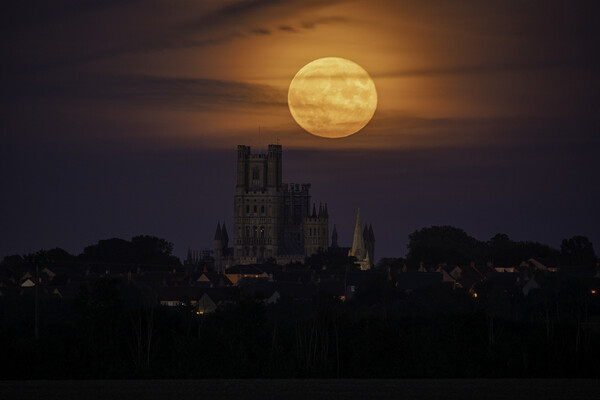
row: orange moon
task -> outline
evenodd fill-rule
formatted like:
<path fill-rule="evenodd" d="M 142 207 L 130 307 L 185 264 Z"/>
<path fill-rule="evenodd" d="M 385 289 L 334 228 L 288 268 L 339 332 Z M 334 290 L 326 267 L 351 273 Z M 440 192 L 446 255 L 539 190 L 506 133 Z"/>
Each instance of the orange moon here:
<path fill-rule="evenodd" d="M 291 114 L 296 122 L 304 129 L 314 135 L 329 138 L 340 138 L 349 136 L 359 131 L 366 126 L 373 116 L 377 106 L 377 94 L 374 83 L 367 71 L 357 64 L 347 59 L 335 57 L 328 57 L 315 60 L 302 67 L 291 81 L 288 92 L 288 104 Z"/>

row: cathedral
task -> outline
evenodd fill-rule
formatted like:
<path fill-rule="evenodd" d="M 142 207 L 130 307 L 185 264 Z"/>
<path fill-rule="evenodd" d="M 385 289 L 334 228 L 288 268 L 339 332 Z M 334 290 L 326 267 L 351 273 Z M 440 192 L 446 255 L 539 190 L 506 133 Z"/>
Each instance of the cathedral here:
<path fill-rule="evenodd" d="M 249 146 L 239 145 L 237 151 L 237 179 L 234 197 L 233 228 L 233 246 L 229 249 L 226 227 L 218 225 L 215 235 L 215 267 L 218 271 L 227 265 L 261 263 L 273 258 L 277 263 L 283 264 L 294 261 L 303 261 L 305 257 L 315 253 L 321 248 L 325 252 L 328 248 L 328 212 L 326 204 L 317 206 L 311 203 L 310 184 L 282 183 L 282 146 L 270 144 L 266 154 L 252 154 Z"/>
<path fill-rule="evenodd" d="M 214 240 L 214 251 L 215 269 L 220 272 L 230 265 L 262 263 L 270 259 L 282 264 L 296 261 L 304 262 L 305 257 L 329 249 L 329 218 L 327 204 L 311 204 L 310 183 L 282 183 L 282 146 L 270 144 L 266 153 L 253 154 L 249 146 L 239 145 L 237 149 L 237 177 L 234 198 L 233 223 L 233 245 L 229 248 L 229 235 L 224 224 L 217 224 Z M 356 257 L 361 269 L 369 269 L 374 259 L 374 237 L 372 227 L 365 226 L 363 231 L 359 211 L 357 218 L 352 248 L 348 255 Z M 332 236 L 332 249 L 339 249 L 335 227 Z"/>

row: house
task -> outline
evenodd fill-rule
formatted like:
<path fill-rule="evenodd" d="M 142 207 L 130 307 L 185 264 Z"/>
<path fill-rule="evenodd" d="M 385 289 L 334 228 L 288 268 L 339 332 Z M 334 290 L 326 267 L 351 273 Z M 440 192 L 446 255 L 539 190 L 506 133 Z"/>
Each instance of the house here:
<path fill-rule="evenodd" d="M 544 258 L 538 257 L 536 258 L 531 258 L 526 261 L 521 263 L 521 266 L 525 265 L 529 265 L 533 271 L 544 271 L 557 272 L 560 266 L 559 260 L 552 258 Z"/>
<path fill-rule="evenodd" d="M 205 289 L 198 301 L 196 310 L 196 314 L 200 315 L 207 314 L 214 312 L 219 308 L 225 306 L 225 305 L 234 303 L 236 294 L 235 290 L 229 287 L 219 287 L 213 288 Z"/>
<path fill-rule="evenodd" d="M 233 284 L 229 278 L 225 275 L 221 273 L 211 271 L 207 271 L 206 268 L 203 272 L 195 274 L 192 277 L 193 282 L 198 286 L 209 287 L 217 287 L 232 286 Z"/>
<path fill-rule="evenodd" d="M 204 292 L 203 288 L 184 286 L 167 286 L 161 288 L 159 291 L 159 300 L 161 305 L 170 307 L 187 306 L 196 306 L 199 300 Z"/>
<path fill-rule="evenodd" d="M 34 287 L 35 285 L 35 281 L 34 283 L 33 278 L 27 277 L 29 278 L 25 278 L 20 284 L 21 287 Z"/>
<path fill-rule="evenodd" d="M 235 265 L 230 267 L 225 270 L 225 275 L 234 285 L 238 285 L 241 279 L 246 278 L 263 278 L 272 280 L 273 276 L 264 271 L 259 264 L 249 264 L 245 265 Z"/>
<path fill-rule="evenodd" d="M 540 289 L 541 287 L 540 283 L 537 281 L 536 277 L 532 277 L 532 278 L 528 280 L 526 284 L 522 287 L 522 291 L 524 296 L 528 296 L 531 290 Z"/>
<path fill-rule="evenodd" d="M 75 284 L 71 284 L 56 286 L 51 290 L 51 294 L 61 299 L 71 299 L 78 295 L 81 291 L 81 287 L 79 283 Z"/>

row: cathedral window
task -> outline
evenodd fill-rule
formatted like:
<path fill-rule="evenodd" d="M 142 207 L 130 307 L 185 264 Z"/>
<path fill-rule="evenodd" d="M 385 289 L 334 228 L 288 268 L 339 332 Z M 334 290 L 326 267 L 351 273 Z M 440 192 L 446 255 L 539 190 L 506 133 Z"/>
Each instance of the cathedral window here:
<path fill-rule="evenodd" d="M 264 213 L 265 212 L 265 208 L 263 204 L 261 207 L 261 213 Z"/>
<path fill-rule="evenodd" d="M 254 205 L 254 210 L 253 208 L 255 214 L 257 211 L 257 207 L 258 206 Z"/>
<path fill-rule="evenodd" d="M 260 237 L 263 238 L 265 237 L 265 230 L 264 226 L 261 226 L 260 229 Z"/>
<path fill-rule="evenodd" d="M 246 213 L 249 213 L 250 211 L 250 207 L 248 204 L 246 207 Z"/>
<path fill-rule="evenodd" d="M 257 230 L 258 232 L 257 226 L 253 226 L 253 237 L 256 238 L 257 236 Z"/>

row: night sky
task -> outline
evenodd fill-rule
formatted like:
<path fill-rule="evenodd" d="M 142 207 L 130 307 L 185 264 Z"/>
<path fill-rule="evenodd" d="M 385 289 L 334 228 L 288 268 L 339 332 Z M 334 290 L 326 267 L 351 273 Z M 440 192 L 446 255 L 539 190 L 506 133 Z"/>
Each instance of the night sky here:
<path fill-rule="evenodd" d="M 536 240 L 559 248 L 561 239 L 584 234 L 600 249 L 599 121 L 600 115 L 600 30 L 593 1 L 296 1 L 24 1 L 5 1 L 1 6 L 2 88 L 0 167 L 0 257 L 59 247 L 76 254 L 101 239 L 149 234 L 173 241 L 176 255 L 183 257 L 188 249 L 210 248 L 218 219 L 231 231 L 237 144 L 251 145 L 254 153 L 279 140 L 284 152 L 283 182 L 312 182 L 313 201 L 328 203 L 331 227 L 337 225 L 340 245 L 350 246 L 357 207 L 376 233 L 376 257 L 405 255 L 410 232 L 431 225 L 454 225 L 483 241 L 500 232 L 515 240 Z M 343 139 L 323 139 L 307 133 L 292 120 L 287 104 L 287 88 L 299 68 L 320 57 L 344 57 L 357 63 L 370 73 L 378 92 L 378 107 L 371 122 L 359 133 Z"/>

